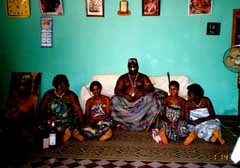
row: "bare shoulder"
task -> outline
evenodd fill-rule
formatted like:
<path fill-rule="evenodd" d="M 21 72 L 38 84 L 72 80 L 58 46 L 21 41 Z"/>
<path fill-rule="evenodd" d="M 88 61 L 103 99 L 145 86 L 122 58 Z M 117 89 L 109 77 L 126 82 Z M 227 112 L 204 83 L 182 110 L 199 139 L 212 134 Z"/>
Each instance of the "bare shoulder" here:
<path fill-rule="evenodd" d="M 186 107 L 192 106 L 193 105 L 192 101 L 188 100 L 185 102 Z"/>
<path fill-rule="evenodd" d="M 54 95 L 54 89 L 50 89 L 48 90 L 43 94 L 47 96 Z"/>
<path fill-rule="evenodd" d="M 202 102 L 205 103 L 211 103 L 211 102 L 210 98 L 206 97 L 202 97 Z"/>
<path fill-rule="evenodd" d="M 110 98 L 108 96 L 104 95 L 101 96 L 103 100 L 110 101 Z"/>
<path fill-rule="evenodd" d="M 145 74 L 141 73 L 139 73 L 139 77 L 145 78 L 149 79 L 149 76 Z"/>
<path fill-rule="evenodd" d="M 45 101 L 49 99 L 50 98 L 56 97 L 55 96 L 54 89 L 51 89 L 46 91 L 41 99 L 43 100 L 41 101 Z"/>
<path fill-rule="evenodd" d="M 89 97 L 91 98 L 87 99 L 86 103 L 88 104 L 93 102 L 93 97 Z"/>
<path fill-rule="evenodd" d="M 206 101 L 211 101 L 209 97 L 204 96 L 204 97 L 201 98 Z"/>
<path fill-rule="evenodd" d="M 178 99 L 179 97 L 179 101 L 183 102 L 181 103 L 186 103 L 186 99 L 184 99 L 184 98 L 179 96 Z"/>
<path fill-rule="evenodd" d="M 38 100 L 38 96 L 39 97 L 36 93 L 32 93 L 30 96 L 31 99 L 34 100 Z"/>
<path fill-rule="evenodd" d="M 121 84 L 125 82 L 128 78 L 127 72 L 126 74 L 121 75 L 117 80 L 117 84 L 118 86 L 121 82 Z"/>
<path fill-rule="evenodd" d="M 172 98 L 168 95 L 164 100 L 166 102 L 170 101 L 171 99 Z"/>
<path fill-rule="evenodd" d="M 69 95 L 74 96 L 76 97 L 77 95 L 74 91 L 70 90 L 69 89 L 67 93 L 69 93 Z"/>
<path fill-rule="evenodd" d="M 139 73 L 139 76 L 140 80 L 150 83 L 152 83 L 149 77 L 150 76 L 145 75 L 147 74 Z"/>
<path fill-rule="evenodd" d="M 128 73 L 124 73 L 126 74 L 123 74 L 117 79 L 120 80 L 124 79 L 128 77 Z"/>

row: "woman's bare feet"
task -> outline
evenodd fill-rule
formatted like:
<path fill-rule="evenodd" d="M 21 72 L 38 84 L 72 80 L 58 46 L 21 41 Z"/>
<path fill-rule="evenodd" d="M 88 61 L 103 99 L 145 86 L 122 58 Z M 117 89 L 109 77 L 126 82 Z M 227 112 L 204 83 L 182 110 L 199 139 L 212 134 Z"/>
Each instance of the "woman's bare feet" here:
<path fill-rule="evenodd" d="M 166 135 L 165 131 L 162 127 L 159 132 L 158 133 L 158 134 L 160 137 L 163 143 L 164 144 L 168 144 L 168 140 L 166 136 Z"/>
<path fill-rule="evenodd" d="M 110 129 L 106 132 L 105 133 L 105 134 L 100 137 L 99 140 L 100 141 L 105 141 L 110 138 L 112 137 L 112 130 Z"/>
<path fill-rule="evenodd" d="M 223 144 L 221 145 L 225 144 L 225 140 L 222 138 L 222 134 L 221 131 L 215 128 L 213 128 L 213 134 L 212 132 L 213 136 L 217 137 L 217 138 L 220 143 L 221 144 Z"/>
<path fill-rule="evenodd" d="M 65 143 L 69 140 L 71 136 L 71 132 L 69 128 L 66 128 L 64 133 L 63 140 L 62 138 L 63 143 Z"/>
<path fill-rule="evenodd" d="M 85 140 L 84 135 L 83 137 L 77 129 L 74 129 L 72 134 L 74 138 L 81 142 Z"/>
<path fill-rule="evenodd" d="M 188 145 L 194 141 L 197 137 L 197 133 L 194 131 L 192 131 L 192 133 L 191 131 L 185 140 L 183 144 L 186 145 Z"/>

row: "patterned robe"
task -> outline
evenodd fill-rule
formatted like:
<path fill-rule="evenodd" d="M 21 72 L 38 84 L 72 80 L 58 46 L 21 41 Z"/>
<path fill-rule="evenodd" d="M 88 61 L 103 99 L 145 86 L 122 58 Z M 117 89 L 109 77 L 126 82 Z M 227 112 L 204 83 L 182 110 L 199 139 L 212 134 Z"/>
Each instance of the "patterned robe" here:
<path fill-rule="evenodd" d="M 134 102 L 129 102 L 123 97 L 116 96 L 116 95 L 112 97 L 111 102 L 111 113 L 114 120 L 128 128 L 128 130 L 133 131 L 149 130 L 155 123 L 161 111 L 161 101 L 159 97 L 159 92 L 153 92 L 143 96 L 136 101 Z"/>

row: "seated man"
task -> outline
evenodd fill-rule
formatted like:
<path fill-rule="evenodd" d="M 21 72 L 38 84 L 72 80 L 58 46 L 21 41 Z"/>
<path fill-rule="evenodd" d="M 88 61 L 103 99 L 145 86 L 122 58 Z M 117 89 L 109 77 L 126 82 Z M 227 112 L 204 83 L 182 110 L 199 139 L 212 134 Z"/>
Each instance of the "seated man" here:
<path fill-rule="evenodd" d="M 115 94 L 111 100 L 111 112 L 113 119 L 119 123 L 121 127 L 131 131 L 135 131 L 148 130 L 155 122 L 159 115 L 161 106 L 160 100 L 157 99 L 157 95 L 154 91 L 154 87 L 149 78 L 149 77 L 144 74 L 138 72 L 139 66 L 136 58 L 132 58 L 128 60 L 128 73 L 121 75 L 117 81 L 115 88 Z"/>

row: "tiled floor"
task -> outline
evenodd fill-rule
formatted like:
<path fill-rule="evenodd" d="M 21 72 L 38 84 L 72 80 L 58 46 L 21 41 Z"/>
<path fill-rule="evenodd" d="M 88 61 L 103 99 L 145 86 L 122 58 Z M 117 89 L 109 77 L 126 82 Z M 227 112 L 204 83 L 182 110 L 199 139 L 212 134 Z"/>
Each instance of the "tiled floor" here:
<path fill-rule="evenodd" d="M 197 163 L 189 163 L 169 162 L 154 162 L 136 161 L 132 161 L 112 160 L 113 161 L 105 160 L 85 160 L 75 159 L 55 158 L 42 158 L 42 160 L 33 162 L 30 166 L 33 168 L 162 168 L 213 168 L 235 168 L 240 167 L 240 165 L 228 164 L 217 164 Z"/>

